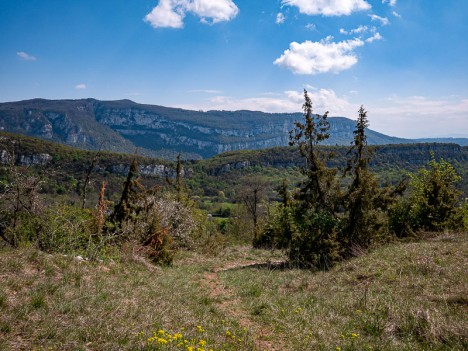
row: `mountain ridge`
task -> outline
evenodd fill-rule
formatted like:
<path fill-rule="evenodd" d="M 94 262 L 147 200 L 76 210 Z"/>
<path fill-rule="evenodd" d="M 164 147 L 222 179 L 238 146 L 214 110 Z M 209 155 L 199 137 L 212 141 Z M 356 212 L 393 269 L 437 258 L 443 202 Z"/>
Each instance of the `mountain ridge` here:
<path fill-rule="evenodd" d="M 249 110 L 227 111 L 220 110 L 198 111 L 154 105 L 140 104 L 128 99 L 107 101 L 90 98 L 80 99 L 50 100 L 38 98 L 22 101 L 0 103 L 0 131 L 24 134 L 84 149 L 103 149 L 116 152 L 132 153 L 138 148 L 140 154 L 155 157 L 172 159 L 179 153 L 183 153 L 186 159 L 207 158 L 227 151 L 260 149 L 287 145 L 289 140 L 289 132 L 293 127 L 294 121 L 302 119 L 302 113 L 269 113 Z M 354 121 L 345 117 L 330 117 L 330 137 L 324 145 L 349 145 L 353 139 Z M 468 145 L 468 138 L 443 138 L 407 139 L 390 136 L 369 129 L 367 135 L 369 144 L 374 145 L 415 143 L 422 142 L 455 142 L 462 146 Z"/>

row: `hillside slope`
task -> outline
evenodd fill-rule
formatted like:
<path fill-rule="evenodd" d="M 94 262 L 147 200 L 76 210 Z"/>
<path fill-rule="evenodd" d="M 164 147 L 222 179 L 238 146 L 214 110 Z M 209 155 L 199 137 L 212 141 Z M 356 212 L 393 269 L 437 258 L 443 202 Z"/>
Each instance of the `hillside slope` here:
<path fill-rule="evenodd" d="M 179 152 L 185 153 L 185 158 L 205 158 L 227 151 L 251 149 L 260 149 L 287 145 L 289 140 L 289 132 L 293 127 L 293 122 L 302 118 L 301 113 L 266 113 L 255 111 L 195 111 L 152 105 L 138 104 L 129 100 L 109 101 L 101 101 L 93 99 L 71 100 L 54 100 L 35 99 L 25 101 L 0 103 L 0 130 L 4 131 L 29 135 L 85 149 L 97 149 L 102 146 L 105 150 L 132 153 L 137 146 L 142 154 L 159 157 L 172 158 Z M 327 145 L 349 145 L 353 137 L 354 121 L 343 117 L 331 117 L 330 122 L 331 137 L 327 141 Z M 411 143 L 417 141 L 388 136 L 368 129 L 368 142 L 373 145 Z M 461 145 L 468 140 L 456 139 Z"/>
<path fill-rule="evenodd" d="M 453 234 L 411 243 L 394 243 L 363 256 L 338 265 L 328 272 L 316 272 L 271 264 L 283 257 L 277 253 L 230 246 L 221 250 L 216 257 L 183 251 L 172 267 L 158 268 L 131 258 L 121 261 L 90 262 L 55 254 L 47 254 L 32 248 L 14 250 L 0 249 L 0 350 L 162 350 L 183 350 L 206 346 L 205 350 L 248 351 L 276 350 L 287 351 L 312 350 L 422 350 L 466 350 L 468 343 L 467 301 L 466 296 L 467 242 L 466 234 Z M 178 343 L 180 337 L 188 342 Z"/>

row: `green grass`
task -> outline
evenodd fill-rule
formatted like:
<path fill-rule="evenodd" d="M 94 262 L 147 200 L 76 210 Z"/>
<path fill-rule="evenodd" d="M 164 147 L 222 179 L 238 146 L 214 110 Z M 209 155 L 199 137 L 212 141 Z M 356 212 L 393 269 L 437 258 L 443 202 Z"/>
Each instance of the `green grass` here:
<path fill-rule="evenodd" d="M 295 269 L 277 269 L 245 265 L 249 263 L 283 259 L 279 252 L 260 251 L 238 246 L 228 247 L 213 257 L 191 252 L 180 252 L 172 267 L 158 268 L 131 257 L 119 262 L 79 262 L 70 257 L 46 254 L 30 248 L 0 251 L 0 350 L 188 350 L 187 345 L 216 350 L 348 350 L 463 350 L 468 347 L 467 294 L 467 234 L 453 234 L 418 242 L 392 244 L 337 266 L 329 272 L 317 272 Z M 187 343 L 175 338 L 178 332 Z M 160 339 L 171 340 L 168 344 L 161 343 Z"/>

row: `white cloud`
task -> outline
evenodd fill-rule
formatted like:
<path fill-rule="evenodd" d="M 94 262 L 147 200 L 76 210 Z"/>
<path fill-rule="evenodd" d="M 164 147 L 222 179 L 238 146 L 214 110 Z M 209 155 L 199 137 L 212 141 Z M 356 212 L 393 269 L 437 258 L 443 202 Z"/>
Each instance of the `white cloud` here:
<path fill-rule="evenodd" d="M 400 18 L 402 17 L 398 12 L 394 11 L 392 13 L 395 17 Z"/>
<path fill-rule="evenodd" d="M 378 31 L 377 33 L 376 33 L 371 37 L 365 40 L 368 43 L 372 43 L 374 41 L 383 39 L 383 38 Z"/>
<path fill-rule="evenodd" d="M 331 41 L 333 37 L 328 37 L 318 42 L 306 41 L 302 43 L 292 42 L 289 49 L 284 51 L 283 55 L 274 61 L 274 64 L 288 68 L 296 74 L 314 74 L 330 72 L 336 73 L 348 69 L 358 62 L 354 49 L 364 45 L 363 41 L 357 38 L 352 40 L 343 41 L 335 43 Z"/>
<path fill-rule="evenodd" d="M 369 27 L 364 25 L 361 25 L 356 28 L 348 31 L 347 31 L 342 28 L 338 31 L 342 34 L 348 35 L 357 34 L 361 34 L 371 30 L 371 31 L 375 29 L 375 27 L 372 27 L 370 30 Z"/>
<path fill-rule="evenodd" d="M 81 84 L 77 84 L 75 87 L 75 89 L 82 90 L 86 89 L 87 88 L 86 84 L 80 83 Z"/>
<path fill-rule="evenodd" d="M 390 23 L 387 17 L 383 17 L 373 14 L 372 14 L 368 16 L 372 18 L 370 19 L 373 21 L 378 21 L 384 26 L 389 24 Z"/>
<path fill-rule="evenodd" d="M 239 10 L 232 0 L 159 0 L 158 4 L 150 13 L 145 16 L 144 20 L 149 23 L 155 28 L 167 27 L 168 28 L 182 28 L 184 24 L 184 19 L 187 13 L 191 13 L 199 17 L 202 23 L 211 24 L 231 20 L 238 15 Z"/>
<path fill-rule="evenodd" d="M 303 102 L 303 91 L 285 91 L 281 93 L 266 93 L 256 97 L 244 98 L 237 98 L 226 96 L 215 96 L 202 105 L 186 105 L 178 107 L 200 110 L 251 110 L 275 113 L 287 112 L 289 113 L 301 111 Z M 331 116 L 354 116 L 359 106 L 349 102 L 344 98 L 338 97 L 334 91 L 330 89 L 311 89 L 308 94 L 312 101 L 314 112 L 321 113 L 329 111 Z"/>
<path fill-rule="evenodd" d="M 301 13 L 309 15 L 337 16 L 348 15 L 357 11 L 368 10 L 372 7 L 367 1 L 363 0 L 283 0 L 282 4 L 286 6 L 296 6 Z"/>
<path fill-rule="evenodd" d="M 281 13 L 281 12 L 277 14 L 276 19 L 276 24 L 282 24 L 284 23 L 286 18 L 283 13 Z"/>
<path fill-rule="evenodd" d="M 393 96 L 383 102 L 381 102 L 376 106 L 368 108 L 371 113 L 375 117 L 373 125 L 375 130 L 378 130 L 387 134 L 410 138 L 452 135 L 465 131 L 468 124 L 468 98 L 457 98 L 455 97 L 435 99 L 422 96 L 401 97 L 397 96 Z"/>
<path fill-rule="evenodd" d="M 305 27 L 306 29 L 314 31 L 316 30 L 316 25 L 312 23 L 308 23 Z"/>
<path fill-rule="evenodd" d="M 382 2 L 383 4 L 388 3 L 390 7 L 391 6 L 395 6 L 397 2 L 397 0 L 382 0 Z"/>
<path fill-rule="evenodd" d="M 30 61 L 36 61 L 37 59 L 36 57 L 29 54 L 25 52 L 21 51 L 16 53 L 18 54 L 17 55 L 20 59 Z"/>
<path fill-rule="evenodd" d="M 163 27 L 174 28 L 183 28 L 183 20 L 185 16 L 185 11 L 180 7 L 176 5 L 174 1 L 170 0 L 160 0 L 158 4 L 150 13 L 145 16 L 145 21 L 151 24 L 155 28 Z"/>

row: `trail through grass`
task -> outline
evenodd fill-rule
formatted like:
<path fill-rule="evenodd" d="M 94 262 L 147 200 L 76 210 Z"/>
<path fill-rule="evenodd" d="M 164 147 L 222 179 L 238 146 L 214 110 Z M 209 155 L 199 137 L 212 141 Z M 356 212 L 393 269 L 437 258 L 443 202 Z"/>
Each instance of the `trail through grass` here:
<path fill-rule="evenodd" d="M 80 262 L 71 257 L 47 254 L 34 249 L 0 250 L 0 350 L 146 350 L 224 350 L 228 351 L 241 350 L 461 350 L 468 349 L 468 310 L 467 291 L 468 247 L 466 233 L 445 235 L 419 242 L 395 243 L 339 265 L 328 272 L 293 269 L 277 264 L 262 264 L 284 259 L 280 253 L 254 250 L 247 247 L 230 247 L 211 257 L 193 252 L 182 252 L 171 267 L 159 268 L 130 259 L 120 262 Z"/>

